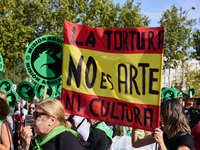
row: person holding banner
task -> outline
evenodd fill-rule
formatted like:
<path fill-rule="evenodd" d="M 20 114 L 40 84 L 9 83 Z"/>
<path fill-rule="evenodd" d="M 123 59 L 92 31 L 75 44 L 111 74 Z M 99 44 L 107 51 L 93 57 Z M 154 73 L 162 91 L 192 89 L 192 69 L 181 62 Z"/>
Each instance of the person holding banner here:
<path fill-rule="evenodd" d="M 2 98 L 0 98 L 0 149 L 9 150 L 11 149 L 12 143 L 12 130 L 10 125 L 7 121 L 6 118 L 10 113 L 10 109 L 6 101 Z"/>
<path fill-rule="evenodd" d="M 161 116 L 164 126 L 164 130 L 162 131 L 161 129 L 157 128 L 154 130 L 154 134 L 148 136 L 142 139 L 139 139 L 137 135 L 137 129 L 133 128 L 132 133 L 132 146 L 136 148 L 151 144 L 156 142 L 159 146 L 160 150 L 193 150 L 193 146 L 194 142 L 193 138 L 190 133 L 190 128 L 185 115 L 184 109 L 181 103 L 178 99 L 173 98 L 163 102 L 161 110 Z"/>
<path fill-rule="evenodd" d="M 65 112 L 62 104 L 59 100 L 53 99 L 44 99 L 39 102 L 36 106 L 35 113 L 34 111 L 32 120 L 33 122 L 32 126 L 30 126 L 24 127 L 21 136 L 23 144 L 23 149 L 26 150 L 31 149 L 36 150 L 34 149 L 53 150 L 82 150 L 83 148 L 77 137 L 77 132 L 68 128 L 71 128 L 66 123 L 65 116 Z M 32 127 L 34 128 L 34 132 L 38 135 L 35 136 L 35 141 L 36 145 L 31 145 L 34 143 L 31 143 L 31 138 L 33 138 Z"/>

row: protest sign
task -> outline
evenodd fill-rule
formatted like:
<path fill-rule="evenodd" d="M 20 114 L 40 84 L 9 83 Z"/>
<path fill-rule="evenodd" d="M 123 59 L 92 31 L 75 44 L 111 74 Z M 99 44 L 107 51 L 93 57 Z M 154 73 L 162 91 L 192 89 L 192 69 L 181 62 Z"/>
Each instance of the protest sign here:
<path fill-rule="evenodd" d="M 17 92 L 16 92 L 12 90 L 6 93 L 7 97 L 7 102 L 11 109 L 12 109 L 17 105 L 18 99 L 19 98 Z"/>
<path fill-rule="evenodd" d="M 3 90 L 6 94 L 11 91 L 12 91 L 13 87 L 13 84 L 11 80 L 6 78 L 4 80 L 3 78 L 0 82 L 0 90 Z"/>
<path fill-rule="evenodd" d="M 65 21 L 64 24 L 64 34 L 62 76 L 62 102 L 65 108 L 65 111 L 71 114 L 83 116 L 87 118 L 91 118 L 111 123 L 143 129 L 151 131 L 155 128 L 159 126 L 159 118 L 160 106 L 162 66 L 163 57 L 164 27 L 146 28 L 92 28 L 88 26 L 76 24 Z"/>
<path fill-rule="evenodd" d="M 41 100 L 41 97 L 42 95 L 43 97 L 42 99 L 48 98 L 54 98 L 55 96 L 55 86 L 45 86 L 37 84 L 35 86 L 35 91 L 34 91 L 37 98 Z M 45 98 L 44 97 L 44 93 L 45 94 Z M 45 91 L 46 88 L 46 93 Z"/>
<path fill-rule="evenodd" d="M 48 35 L 37 38 L 32 42 L 31 42 L 27 49 L 25 53 L 24 60 L 25 67 L 28 74 L 34 82 L 35 82 L 41 85 L 47 86 L 51 86 L 60 84 L 62 79 L 62 53 L 63 39 L 57 36 L 53 35 Z"/>
<path fill-rule="evenodd" d="M 27 81 L 21 81 L 17 86 L 17 92 L 22 99 L 26 101 L 31 101 L 35 95 L 34 90 L 34 86 L 31 82 Z"/>

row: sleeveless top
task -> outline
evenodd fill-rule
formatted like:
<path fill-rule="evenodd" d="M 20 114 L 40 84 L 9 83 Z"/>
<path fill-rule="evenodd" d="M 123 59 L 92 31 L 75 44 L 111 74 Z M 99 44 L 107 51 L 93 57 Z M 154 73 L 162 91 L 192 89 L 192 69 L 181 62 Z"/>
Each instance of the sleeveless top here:
<path fill-rule="evenodd" d="M 2 123 L 6 122 L 8 120 L 3 119 L 1 120 L 0 121 L 0 144 L 1 142 L 1 129 Z"/>

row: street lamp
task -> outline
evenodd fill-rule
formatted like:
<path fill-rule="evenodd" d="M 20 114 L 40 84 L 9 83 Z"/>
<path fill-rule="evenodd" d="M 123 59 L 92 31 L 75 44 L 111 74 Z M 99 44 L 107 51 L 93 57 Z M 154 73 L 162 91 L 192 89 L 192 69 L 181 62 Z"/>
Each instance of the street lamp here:
<path fill-rule="evenodd" d="M 187 14 L 191 9 L 194 10 L 196 9 L 196 6 L 191 7 L 186 13 L 185 16 L 186 18 Z"/>
<path fill-rule="evenodd" d="M 185 74 L 185 62 L 183 60 L 183 83 L 185 83 L 185 78 L 184 80 Z M 186 11 L 185 18 L 190 10 L 195 10 L 196 8 L 196 6 L 191 7 L 187 12 Z"/>

